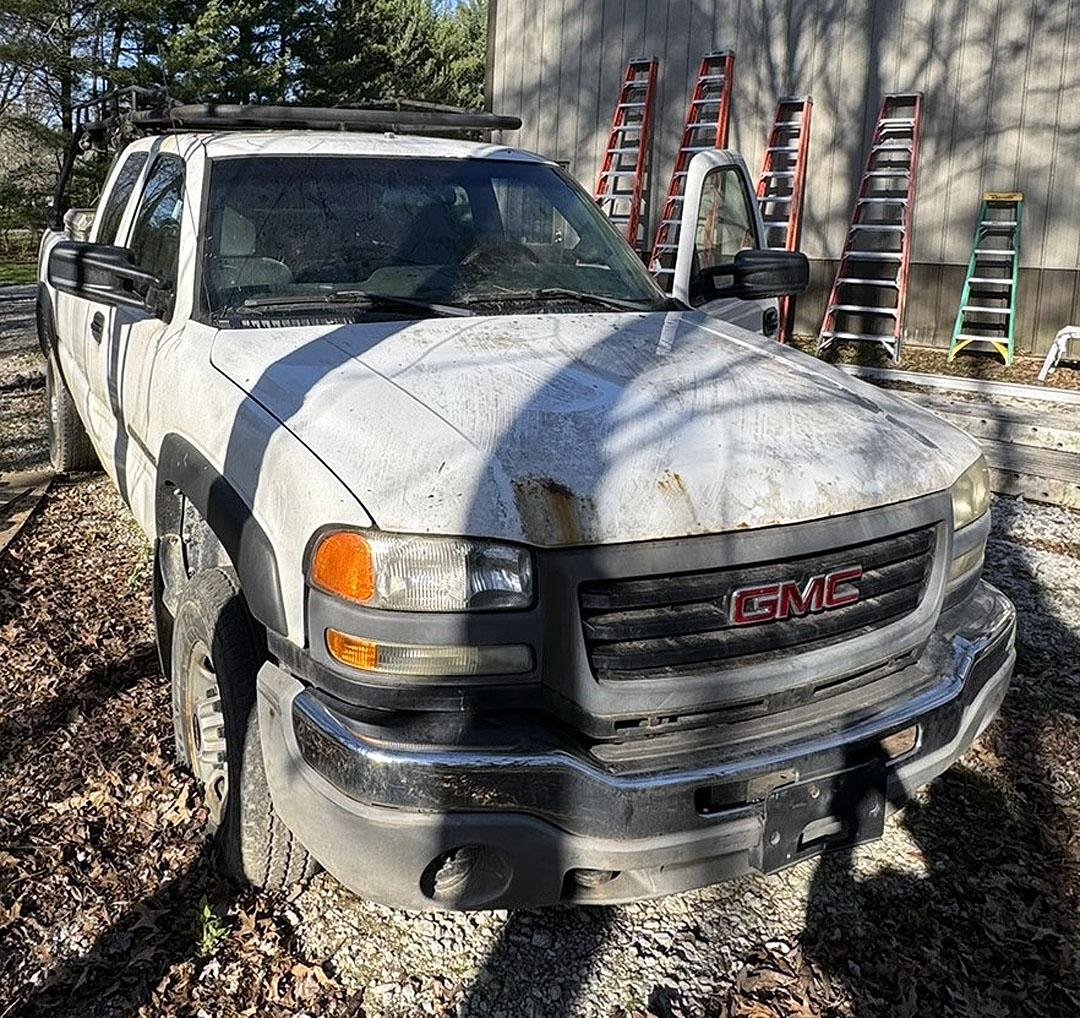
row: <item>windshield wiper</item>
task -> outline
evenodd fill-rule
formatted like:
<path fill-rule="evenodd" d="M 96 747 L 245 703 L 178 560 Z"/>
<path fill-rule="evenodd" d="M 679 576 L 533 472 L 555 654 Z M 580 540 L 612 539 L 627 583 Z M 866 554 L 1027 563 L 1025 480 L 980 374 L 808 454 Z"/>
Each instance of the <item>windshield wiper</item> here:
<path fill-rule="evenodd" d="M 325 294 L 269 296 L 248 298 L 242 304 L 222 309 L 221 314 L 237 311 L 258 312 L 276 309 L 321 308 L 341 306 L 378 310 L 402 310 L 423 312 L 440 317 L 459 317 L 472 316 L 476 313 L 467 308 L 443 303 L 360 290 L 341 290 Z"/>
<path fill-rule="evenodd" d="M 656 301 L 652 298 L 619 298 L 598 293 L 558 287 L 545 287 L 526 291 L 508 291 L 504 293 L 487 293 L 475 295 L 465 300 L 465 304 L 529 301 L 542 301 L 550 299 L 569 299 L 610 309 L 629 311 L 637 311 L 656 310 Z"/>

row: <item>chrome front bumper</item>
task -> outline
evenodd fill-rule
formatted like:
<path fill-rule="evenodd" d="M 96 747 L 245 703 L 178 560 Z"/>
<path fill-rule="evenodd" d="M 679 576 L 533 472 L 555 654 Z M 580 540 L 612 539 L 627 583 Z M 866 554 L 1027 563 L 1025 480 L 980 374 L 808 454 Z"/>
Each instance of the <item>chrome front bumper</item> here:
<path fill-rule="evenodd" d="M 518 739 L 477 746 L 421 747 L 392 741 L 392 733 L 351 721 L 330 710 L 318 694 L 272 663 L 259 673 L 260 726 L 269 782 L 277 812 L 329 871 L 363 896 L 402 907 L 530 907 L 563 901 L 606 902 L 628 901 L 706 884 L 768 865 L 766 811 L 782 809 L 778 791 L 881 765 L 885 798 L 891 808 L 950 765 L 991 720 L 1004 695 L 1014 664 L 1015 615 L 1009 600 L 984 582 L 961 604 L 943 615 L 921 657 L 911 666 L 913 695 L 827 724 L 801 725 L 796 717 L 781 741 L 717 740 L 676 756 L 657 755 L 652 768 L 609 766 L 569 746 Z M 882 756 L 882 739 L 914 726 L 919 730 L 914 748 L 891 760 Z"/>

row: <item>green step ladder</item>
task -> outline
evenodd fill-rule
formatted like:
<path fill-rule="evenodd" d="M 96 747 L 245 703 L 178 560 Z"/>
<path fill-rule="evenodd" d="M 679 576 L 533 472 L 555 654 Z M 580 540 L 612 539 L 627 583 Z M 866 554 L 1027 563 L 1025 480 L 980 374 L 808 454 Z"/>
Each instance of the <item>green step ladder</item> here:
<path fill-rule="evenodd" d="M 968 347 L 996 352 L 1002 356 L 1006 365 L 1011 365 L 1014 354 L 1014 335 L 1023 196 L 1020 192 L 985 192 L 983 196 L 970 259 L 948 353 L 948 361 L 952 362 L 958 352 Z"/>

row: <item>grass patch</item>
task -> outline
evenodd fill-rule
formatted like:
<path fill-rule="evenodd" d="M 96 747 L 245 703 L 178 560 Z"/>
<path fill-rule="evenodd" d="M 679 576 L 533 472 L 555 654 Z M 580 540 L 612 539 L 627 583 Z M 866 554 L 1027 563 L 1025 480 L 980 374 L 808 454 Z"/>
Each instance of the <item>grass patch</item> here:
<path fill-rule="evenodd" d="M 10 261 L 0 260 L 0 285 L 9 284 L 21 284 L 35 282 L 37 275 L 36 262 Z"/>

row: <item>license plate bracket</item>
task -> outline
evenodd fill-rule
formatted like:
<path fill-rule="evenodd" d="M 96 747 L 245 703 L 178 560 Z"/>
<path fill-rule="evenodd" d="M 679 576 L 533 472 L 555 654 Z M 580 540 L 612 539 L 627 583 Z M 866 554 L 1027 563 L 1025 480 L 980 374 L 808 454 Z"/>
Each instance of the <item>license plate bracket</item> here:
<path fill-rule="evenodd" d="M 772 792 L 766 797 L 762 870 L 772 872 L 827 851 L 849 847 L 878 839 L 884 834 L 886 772 L 884 762 L 877 761 L 828 776 L 782 787 Z"/>

